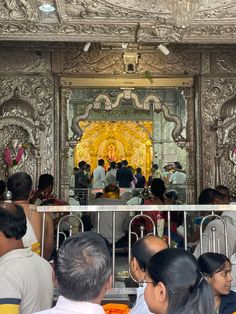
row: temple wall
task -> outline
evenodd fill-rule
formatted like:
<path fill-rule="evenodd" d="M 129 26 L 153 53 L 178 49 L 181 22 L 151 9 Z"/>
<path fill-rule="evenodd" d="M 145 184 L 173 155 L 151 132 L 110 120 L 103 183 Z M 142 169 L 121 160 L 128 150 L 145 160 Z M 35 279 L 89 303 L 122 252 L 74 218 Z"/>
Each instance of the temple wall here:
<path fill-rule="evenodd" d="M 60 89 L 60 76 L 83 77 L 91 76 L 98 77 L 128 76 L 144 77 L 150 80 L 154 77 L 194 77 L 194 85 L 188 89 L 187 99 L 192 107 L 188 115 L 186 147 L 191 160 L 189 168 L 193 189 L 197 184 L 198 189 L 220 183 L 225 184 L 236 190 L 234 165 L 236 161 L 233 150 L 236 146 L 236 130 L 235 107 L 234 102 L 230 100 L 236 96 L 236 54 L 228 46 L 202 49 L 194 46 L 176 46 L 167 57 L 160 52 L 148 50 L 138 52 L 134 63 L 135 73 L 127 73 L 127 62 L 135 57 L 126 55 L 121 51 L 101 50 L 94 46 L 86 53 L 80 46 L 75 44 L 59 45 L 30 44 L 5 45 L 0 50 L 0 126 L 1 134 L 0 149 L 2 157 L 0 159 L 0 178 L 7 176 L 7 168 L 3 156 L 4 149 L 11 138 L 24 133 L 22 127 L 25 131 L 26 140 L 30 145 L 28 153 L 28 158 L 21 170 L 32 172 L 35 181 L 40 173 L 51 173 L 56 177 L 57 191 L 67 183 L 69 174 L 65 171 L 66 163 L 69 157 L 67 110 L 66 106 L 70 95 L 70 87 Z M 17 103 L 17 99 L 21 99 L 21 106 L 15 110 L 5 104 Z M 31 114 L 25 113 L 31 106 Z M 23 143 L 25 138 L 18 138 Z M 37 161 L 31 162 L 35 156 Z"/>

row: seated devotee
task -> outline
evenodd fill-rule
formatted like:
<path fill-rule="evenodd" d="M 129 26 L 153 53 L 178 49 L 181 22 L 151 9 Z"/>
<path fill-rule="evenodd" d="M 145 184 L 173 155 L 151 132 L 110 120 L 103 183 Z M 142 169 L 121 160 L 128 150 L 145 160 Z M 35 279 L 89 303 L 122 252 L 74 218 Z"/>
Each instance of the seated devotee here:
<path fill-rule="evenodd" d="M 213 246 L 208 244 L 212 244 L 213 239 L 212 227 L 215 229 L 214 239 L 215 238 L 219 244 L 219 253 L 225 254 L 225 249 L 224 226 L 221 220 L 216 218 L 208 223 L 203 231 L 206 236 L 203 237 L 203 253 L 209 251 L 213 251 Z M 224 211 L 221 215 L 226 224 L 228 243 L 228 255 L 230 258 L 235 251 L 236 253 L 236 240 L 235 236 L 236 230 L 236 211 Z M 219 192 L 213 189 L 205 189 L 201 194 L 199 198 L 199 203 L 205 202 L 213 202 L 207 204 L 228 204 L 228 200 Z M 200 242 L 199 242 L 194 252 L 194 257 L 198 257 L 201 255 L 200 248 Z"/>
<path fill-rule="evenodd" d="M 201 271 L 206 278 L 208 282 L 211 286 L 213 290 L 214 298 L 214 303 L 215 313 L 222 314 L 231 314 L 236 312 L 236 293 L 231 290 L 232 277 L 231 272 L 231 264 L 229 259 L 225 255 L 216 253 L 205 253 L 199 257 L 198 262 L 200 266 Z"/>
<path fill-rule="evenodd" d="M 122 163 L 122 167 L 117 169 L 116 179 L 119 183 L 119 187 L 128 188 L 132 187 L 131 186 L 131 183 L 133 179 L 133 175 L 131 170 L 129 169 L 128 168 L 128 164 L 127 160 L 123 160 Z"/>
<path fill-rule="evenodd" d="M 146 302 L 150 311 L 155 314 L 170 314 L 174 313 L 189 314 L 212 314 L 214 311 L 214 302 L 211 288 L 203 276 L 196 260 L 190 252 L 177 248 L 168 248 L 160 251 L 153 256 L 148 264 L 147 269 L 146 282 L 147 286 L 144 294 Z"/>
<path fill-rule="evenodd" d="M 52 193 L 54 185 L 54 177 L 50 174 L 43 174 L 39 176 L 38 189 L 34 191 L 30 199 L 30 203 L 35 205 L 37 206 L 41 205 L 42 202 L 50 200 L 52 205 L 58 206 L 60 205 L 64 205 L 68 204 L 64 201 L 59 199 L 53 194 Z"/>
<path fill-rule="evenodd" d="M 27 220 L 27 231 L 25 235 L 22 239 L 25 247 L 31 247 L 34 252 L 40 254 L 41 241 L 42 233 L 42 227 L 43 219 L 42 214 L 37 212 L 37 209 L 35 205 L 29 204 L 29 199 L 32 188 L 32 178 L 27 173 L 23 172 L 18 172 L 9 177 L 7 182 L 7 186 L 8 190 L 12 193 L 12 200 L 15 204 L 19 204 L 23 207 Z M 45 232 L 44 255 L 45 258 L 49 258 L 52 252 L 54 244 L 54 228 L 52 218 L 49 212 L 48 214 L 47 212 L 45 222 Z"/>
<path fill-rule="evenodd" d="M 142 175 L 142 170 L 139 166 L 136 170 L 136 174 L 135 176 L 137 180 L 137 183 L 135 184 L 135 188 L 144 188 L 146 184 L 146 181 L 145 176 Z"/>
<path fill-rule="evenodd" d="M 0 203 L 0 314 L 27 314 L 46 309 L 51 307 L 53 294 L 52 268 L 47 261 L 31 251 L 29 247 L 24 248 L 22 239 L 26 232 L 27 223 L 23 208 L 20 205 L 16 205 L 12 203 Z"/>
<path fill-rule="evenodd" d="M 2 180 L 0 180 L 0 201 L 3 201 L 4 200 L 4 196 L 6 188 L 6 183 Z"/>
<path fill-rule="evenodd" d="M 77 236 L 68 238 L 62 245 L 58 252 L 54 263 L 54 267 L 56 279 L 59 289 L 60 296 L 55 307 L 39 313 L 43 314 L 71 314 L 75 313 L 84 314 L 106 314 L 100 304 L 105 294 L 111 287 L 112 269 L 111 252 L 107 241 L 99 234 L 92 232 L 85 232 L 77 235 Z"/>
<path fill-rule="evenodd" d="M 98 162 L 98 166 L 94 169 L 93 176 L 93 188 L 104 188 L 105 184 L 105 175 L 106 175 L 104 167 L 105 163 L 106 162 L 102 159 L 99 159 Z"/>
<path fill-rule="evenodd" d="M 116 220 L 115 237 L 116 247 L 122 247 L 127 246 L 128 239 L 127 234 L 130 218 L 129 212 L 116 212 Z M 90 205 L 111 205 L 115 208 L 116 205 L 126 205 L 126 202 L 120 199 L 119 194 L 119 187 L 115 185 L 109 185 L 105 187 L 103 196 L 93 201 Z M 112 241 L 112 226 L 113 228 L 112 221 L 113 221 L 112 216 L 112 212 L 100 212 L 100 234 L 106 238 L 111 245 Z M 91 219 L 94 231 L 96 231 L 98 222 L 97 213 L 91 213 Z"/>
<path fill-rule="evenodd" d="M 135 304 L 133 308 L 131 309 L 130 314 L 149 314 L 150 312 L 144 299 L 144 292 L 146 285 L 141 283 L 145 281 L 146 267 L 151 257 L 156 253 L 166 248 L 167 248 L 167 243 L 163 240 L 157 237 L 153 236 L 146 236 L 136 241 L 132 247 L 131 251 L 130 270 L 132 276 L 136 282 L 141 284 L 137 290 L 137 299 Z"/>

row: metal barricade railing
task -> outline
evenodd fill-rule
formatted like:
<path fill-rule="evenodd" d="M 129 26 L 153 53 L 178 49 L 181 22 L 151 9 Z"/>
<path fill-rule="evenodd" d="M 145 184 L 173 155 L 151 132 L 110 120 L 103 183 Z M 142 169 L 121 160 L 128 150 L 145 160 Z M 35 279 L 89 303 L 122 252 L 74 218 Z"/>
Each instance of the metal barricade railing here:
<path fill-rule="evenodd" d="M 228 258 L 228 242 L 227 227 L 226 223 L 223 218 L 222 219 L 219 215 L 213 214 L 204 217 L 201 222 L 200 227 L 200 253 L 201 255 L 206 252 L 210 252 L 219 253 L 221 252 L 220 242 L 221 238 L 224 243 L 225 252 L 224 253 Z M 221 223 L 223 228 L 223 240 L 222 238 L 222 234 L 221 233 L 216 236 L 218 230 L 214 223 L 214 222 L 217 223 L 218 221 L 218 226 L 219 228 L 219 223 Z M 209 220 L 210 220 L 205 227 L 207 226 L 210 227 L 209 234 L 207 234 L 203 231 L 204 223 L 208 221 Z M 207 246 L 206 250 L 204 250 L 204 239 L 206 240 Z M 214 218 L 214 220 L 211 219 Z"/>
<path fill-rule="evenodd" d="M 86 205 L 90 205 L 96 197 L 97 192 L 98 193 L 102 193 L 103 192 L 103 188 L 78 188 L 70 187 L 70 190 L 73 190 L 74 194 L 74 198 L 83 206 Z M 166 193 L 170 192 L 171 191 L 176 193 L 177 199 L 179 201 L 182 203 L 186 203 L 186 190 L 187 186 L 184 184 L 169 184 L 167 187 Z M 120 188 L 120 198 L 123 200 L 127 201 L 136 196 L 140 195 L 144 189 L 142 188 Z"/>
<path fill-rule="evenodd" d="M 140 236 L 131 231 L 131 226 L 135 219 L 142 217 L 146 219 L 150 219 L 153 227 L 153 229 L 151 233 L 156 234 L 156 221 L 154 221 L 144 212 L 151 211 L 167 212 L 168 244 L 171 245 L 171 213 L 178 211 L 184 213 L 183 217 L 184 233 L 184 247 L 187 251 L 188 245 L 187 237 L 188 231 L 187 216 L 195 213 L 212 211 L 211 217 L 219 217 L 216 215 L 214 215 L 214 211 L 236 210 L 236 205 L 209 205 L 205 206 L 199 205 L 124 205 L 115 206 L 107 205 L 98 206 L 94 205 L 92 206 L 40 206 L 36 209 L 43 214 L 42 244 L 44 243 L 45 235 L 45 216 L 47 212 L 54 213 L 68 213 L 67 217 L 68 216 L 72 216 L 76 212 L 97 213 L 98 217 L 97 231 L 100 232 L 101 229 L 99 216 L 101 212 L 112 212 L 112 234 L 113 264 L 112 268 L 113 274 L 113 288 L 115 285 L 115 259 L 116 249 L 115 242 L 116 236 L 115 232 L 116 220 L 116 213 L 121 212 L 136 212 L 137 214 L 131 220 L 129 226 L 128 249 L 128 263 L 131 258 L 131 240 L 132 234 L 136 239 L 144 236 L 144 230 L 140 230 Z M 76 217 L 81 225 L 81 231 L 83 231 L 83 223 L 80 218 Z M 43 255 L 44 245 L 42 245 L 41 255 Z M 227 232 L 226 235 L 226 241 L 225 245 L 227 248 Z M 59 221 L 59 225 L 60 223 L 66 216 Z M 223 219 L 220 217 L 221 221 Z"/>
<path fill-rule="evenodd" d="M 60 229 L 63 222 L 68 222 L 69 230 L 69 236 L 72 236 L 73 232 L 73 228 L 77 227 L 77 229 L 78 231 L 80 226 L 81 228 L 81 232 L 84 232 L 84 226 L 83 222 L 81 218 L 76 216 L 77 215 L 73 215 L 73 212 L 69 212 L 71 213 L 68 215 L 63 216 L 59 221 L 57 225 L 56 240 L 56 249 L 57 251 L 59 247 L 60 235 L 63 235 L 64 239 L 64 241 L 67 237 L 66 232 Z M 72 226 L 71 220 L 75 222 L 75 226 L 74 223 Z"/>

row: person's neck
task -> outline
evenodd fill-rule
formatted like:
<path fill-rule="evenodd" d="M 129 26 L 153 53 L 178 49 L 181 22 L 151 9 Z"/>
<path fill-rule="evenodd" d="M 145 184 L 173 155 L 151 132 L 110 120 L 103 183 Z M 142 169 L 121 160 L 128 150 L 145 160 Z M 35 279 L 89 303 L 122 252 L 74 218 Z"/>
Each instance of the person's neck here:
<path fill-rule="evenodd" d="M 220 307 L 221 301 L 221 296 L 218 294 L 214 296 L 214 305 L 215 309 L 218 309 Z"/>
<path fill-rule="evenodd" d="M 22 240 L 17 240 L 14 238 L 8 239 L 1 241 L 0 248 L 0 257 L 3 256 L 9 252 L 14 251 L 12 250 L 22 249 L 24 248 Z"/>
<path fill-rule="evenodd" d="M 13 200 L 14 203 L 19 204 L 28 204 L 29 202 L 29 200 Z"/>

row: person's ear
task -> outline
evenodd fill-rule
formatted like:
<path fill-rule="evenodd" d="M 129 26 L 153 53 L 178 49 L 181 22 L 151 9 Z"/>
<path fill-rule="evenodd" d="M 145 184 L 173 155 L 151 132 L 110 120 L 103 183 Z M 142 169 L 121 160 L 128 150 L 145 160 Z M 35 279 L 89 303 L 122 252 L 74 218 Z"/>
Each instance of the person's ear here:
<path fill-rule="evenodd" d="M 133 258 L 130 260 L 130 268 L 131 272 L 136 272 L 139 268 L 139 266 L 136 258 L 135 257 L 131 257 Z"/>
<path fill-rule="evenodd" d="M 156 293 L 157 293 L 158 300 L 161 302 L 165 302 L 167 299 L 167 290 L 165 286 L 162 282 L 159 282 L 156 287 L 157 289 Z"/>
<path fill-rule="evenodd" d="M 112 286 L 112 274 L 111 274 L 108 279 L 104 286 L 105 292 L 108 292 L 106 291 L 111 290 Z"/>
<path fill-rule="evenodd" d="M 162 282 L 158 282 L 158 283 L 154 288 L 154 298 L 158 301 L 164 304 L 165 303 L 166 303 L 168 298 L 167 297 L 167 291 L 165 286 Z"/>

